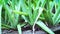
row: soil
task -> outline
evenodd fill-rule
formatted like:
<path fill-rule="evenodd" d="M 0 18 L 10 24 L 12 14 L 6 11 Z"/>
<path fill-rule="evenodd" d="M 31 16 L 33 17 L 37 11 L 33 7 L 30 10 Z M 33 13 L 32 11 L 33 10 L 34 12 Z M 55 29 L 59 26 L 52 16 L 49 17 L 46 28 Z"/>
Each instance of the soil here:
<path fill-rule="evenodd" d="M 29 27 L 25 27 L 27 28 L 22 28 L 22 34 L 33 34 L 32 29 Z M 18 31 L 16 30 L 8 30 L 4 29 L 6 30 L 2 30 L 2 34 L 18 34 Z M 60 34 L 60 25 L 56 26 L 49 28 L 56 33 L 54 34 Z M 42 29 L 38 27 L 34 28 L 36 29 L 35 34 L 47 34 L 47 32 L 46 32 Z"/>
<path fill-rule="evenodd" d="M 14 31 L 10 30 L 11 31 L 5 30 L 1 33 L 4 34 L 18 34 L 18 31 Z M 33 34 L 32 30 L 26 30 L 28 31 L 23 31 L 22 34 Z M 35 34 L 46 34 L 46 32 L 42 31 L 35 31 Z"/>

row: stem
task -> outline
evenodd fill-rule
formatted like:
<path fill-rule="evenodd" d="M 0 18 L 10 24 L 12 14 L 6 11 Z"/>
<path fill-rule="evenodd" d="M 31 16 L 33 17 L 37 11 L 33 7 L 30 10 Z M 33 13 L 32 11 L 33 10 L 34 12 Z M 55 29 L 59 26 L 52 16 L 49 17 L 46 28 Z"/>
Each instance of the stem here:
<path fill-rule="evenodd" d="M 42 12 L 43 10 L 40 6 L 39 11 L 38 16 L 37 16 L 33 26 L 33 34 L 34 34 L 35 29 L 34 28 L 35 25 Z"/>

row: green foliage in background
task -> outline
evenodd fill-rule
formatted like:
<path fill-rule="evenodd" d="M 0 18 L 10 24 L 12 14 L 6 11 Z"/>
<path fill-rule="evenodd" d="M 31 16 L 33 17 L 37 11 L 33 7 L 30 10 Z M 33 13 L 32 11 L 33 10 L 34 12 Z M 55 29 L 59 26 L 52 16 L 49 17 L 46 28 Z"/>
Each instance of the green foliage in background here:
<path fill-rule="evenodd" d="M 2 5 L 0 5 L 0 34 L 1 34 L 1 17 Z"/>
<path fill-rule="evenodd" d="M 23 27 L 27 25 L 28 23 L 31 27 L 37 25 L 39 26 L 45 31 L 50 34 L 54 34 L 54 32 L 47 27 L 46 24 L 43 24 L 46 22 L 50 25 L 55 26 L 59 24 L 60 22 L 60 0 L 0 0 L 0 18 L 1 16 L 0 20 L 1 22 L 0 23 L 3 23 L 1 24 L 2 26 L 2 29 L 11 29 L 9 28 L 14 29 L 18 29 L 19 34 L 22 34 L 21 31 L 22 33 L 21 28 L 22 27 Z M 21 21 L 24 20 L 23 22 Z M 2 4 L 2 8 L 1 6 Z M 2 11 L 1 12 L 1 10 L 2 10 Z M 44 22 L 43 23 L 43 21 L 44 21 Z M 33 28 L 34 30 L 34 27 Z M 20 28 L 20 29 L 19 30 L 19 28 Z M 0 27 L 1 27 L 1 26 L 0 26 Z"/>

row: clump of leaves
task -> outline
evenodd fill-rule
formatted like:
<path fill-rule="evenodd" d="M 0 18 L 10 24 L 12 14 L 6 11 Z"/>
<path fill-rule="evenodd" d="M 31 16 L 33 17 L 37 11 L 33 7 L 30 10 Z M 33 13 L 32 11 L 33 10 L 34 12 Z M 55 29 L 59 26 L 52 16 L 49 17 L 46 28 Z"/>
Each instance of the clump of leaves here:
<path fill-rule="evenodd" d="M 9 28 L 16 29 L 17 27 L 19 34 L 22 34 L 21 32 L 23 32 L 21 31 L 21 27 L 25 26 L 26 24 L 30 24 L 31 27 L 33 28 L 33 34 L 34 34 L 34 32 L 35 30 L 34 30 L 34 27 L 36 24 L 41 27 L 44 30 L 50 34 L 54 34 L 54 32 L 51 30 L 43 23 L 43 21 L 46 21 L 48 23 L 52 25 L 54 25 L 54 26 L 60 23 L 60 11 L 59 10 L 60 10 L 60 4 L 59 5 L 60 1 L 59 0 L 54 0 L 52 1 L 52 0 L 2 0 L 2 1 L 0 1 L 1 3 L 0 4 L 2 4 L 2 7 L 3 9 L 0 9 L 0 10 L 2 10 L 2 19 L 0 19 L 0 20 L 2 20 L 2 24 L 1 24 L 3 29 L 5 28 L 5 29 L 9 29 Z M 24 22 L 21 22 L 21 20 L 26 20 Z M 55 13 L 51 12 L 54 11 Z M 55 10 L 52 10 L 55 9 Z M 56 7 L 54 8 L 54 7 Z M 0 13 L 1 14 L 1 13 Z M 33 27 L 32 26 L 33 26 Z"/>

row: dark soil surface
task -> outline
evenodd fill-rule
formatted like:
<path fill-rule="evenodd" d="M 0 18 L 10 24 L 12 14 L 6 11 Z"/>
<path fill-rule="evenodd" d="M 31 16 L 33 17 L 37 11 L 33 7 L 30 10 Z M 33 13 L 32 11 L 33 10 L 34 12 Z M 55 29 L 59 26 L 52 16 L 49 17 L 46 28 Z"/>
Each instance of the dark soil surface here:
<path fill-rule="evenodd" d="M 18 34 L 18 31 L 16 30 L 2 30 L 2 34 Z M 33 34 L 32 29 L 28 27 L 22 29 L 22 34 Z M 56 26 L 49 28 L 56 33 L 54 34 L 60 34 L 60 25 Z M 43 30 L 43 29 L 36 27 L 35 30 L 36 28 L 35 34 L 46 34 L 48 33 Z"/>
<path fill-rule="evenodd" d="M 2 34 L 18 34 L 18 31 L 12 31 L 14 30 L 7 31 L 9 30 L 3 30 Z M 23 31 L 22 34 L 33 34 L 32 30 L 26 30 L 28 31 Z M 35 31 L 35 34 L 46 34 L 46 32 L 42 31 Z"/>

